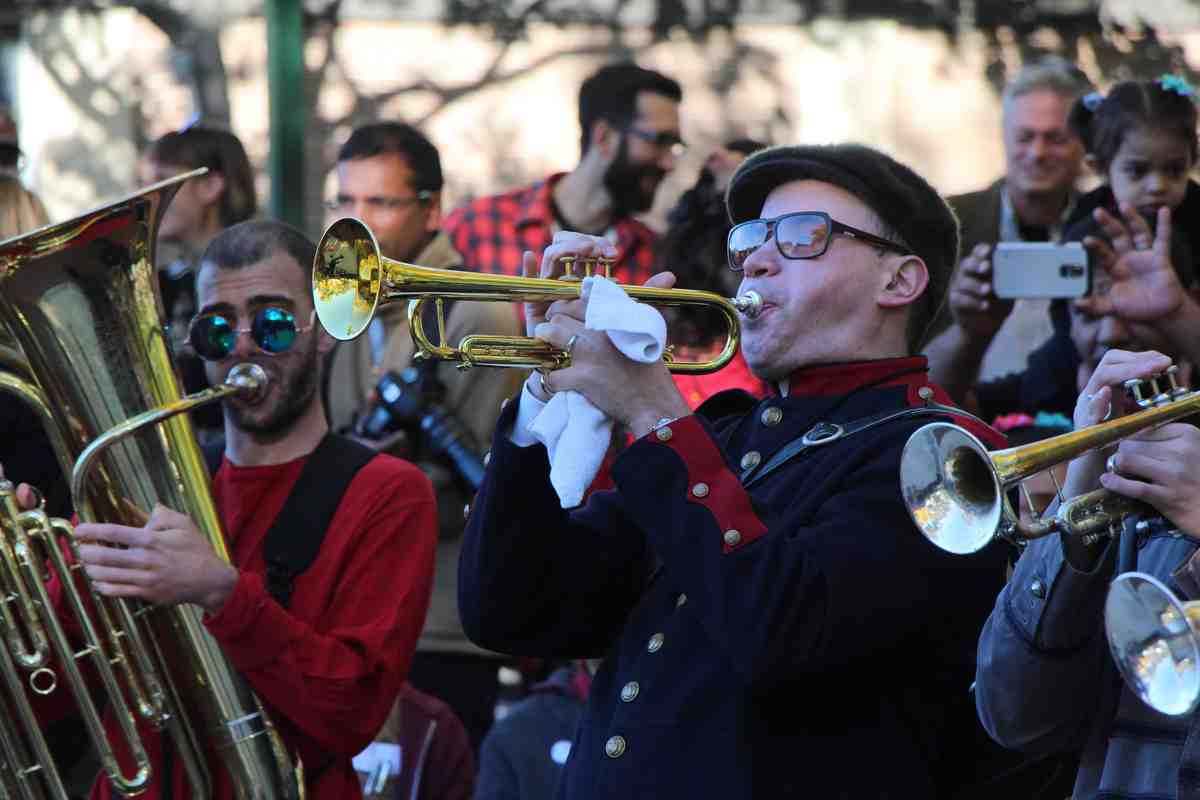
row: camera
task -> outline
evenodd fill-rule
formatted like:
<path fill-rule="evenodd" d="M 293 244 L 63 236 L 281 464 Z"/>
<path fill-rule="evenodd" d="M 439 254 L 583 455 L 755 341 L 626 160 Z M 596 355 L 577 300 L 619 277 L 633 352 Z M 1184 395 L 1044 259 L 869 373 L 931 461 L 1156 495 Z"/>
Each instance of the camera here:
<path fill-rule="evenodd" d="M 1080 242 L 1072 242 L 1063 244 L 1045 243 L 1001 242 L 996 245 L 992 257 L 993 286 L 996 297 L 1004 299 L 1029 298 L 1076 298 L 1086 296 L 1091 290 L 1091 275 L 1086 251 Z"/>
<path fill-rule="evenodd" d="M 440 403 L 444 389 L 435 378 L 416 366 L 410 366 L 399 372 L 389 371 L 383 375 L 376 386 L 377 404 L 360 419 L 355 431 L 359 437 L 376 440 L 401 429 L 409 430 L 427 452 L 448 458 L 460 476 L 475 490 L 482 484 L 485 471 L 483 460 L 474 446 L 470 435 L 455 416 Z"/>

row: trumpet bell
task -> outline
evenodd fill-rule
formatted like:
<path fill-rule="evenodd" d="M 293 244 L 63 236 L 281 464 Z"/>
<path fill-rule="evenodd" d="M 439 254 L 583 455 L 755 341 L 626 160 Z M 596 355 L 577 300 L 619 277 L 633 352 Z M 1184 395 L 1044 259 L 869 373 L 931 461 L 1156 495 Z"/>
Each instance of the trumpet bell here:
<path fill-rule="evenodd" d="M 970 554 L 984 549 L 992 540 L 1003 516 L 1003 493 L 998 477 L 990 465 L 987 448 L 979 439 L 960 427 L 947 423 L 931 423 L 920 428 L 911 435 L 902 453 L 900 469 L 902 495 L 914 523 L 928 539 L 941 549 L 956 554 Z"/>
<path fill-rule="evenodd" d="M 1110 651 L 1126 683 L 1146 704 L 1165 715 L 1179 716 L 1191 713 L 1200 701 L 1200 641 L 1189 621 L 1189 608 L 1180 602 L 1166 586 L 1149 574 L 1130 572 L 1118 576 L 1110 585 L 1105 604 L 1105 624 Z"/>
<path fill-rule="evenodd" d="M 320 242 L 313 269 L 313 297 L 322 325 L 332 337 L 345 341 L 354 339 L 364 331 L 375 314 L 379 304 L 382 273 L 379 254 L 380 250 L 372 231 L 358 219 L 347 216 L 330 225 Z"/>

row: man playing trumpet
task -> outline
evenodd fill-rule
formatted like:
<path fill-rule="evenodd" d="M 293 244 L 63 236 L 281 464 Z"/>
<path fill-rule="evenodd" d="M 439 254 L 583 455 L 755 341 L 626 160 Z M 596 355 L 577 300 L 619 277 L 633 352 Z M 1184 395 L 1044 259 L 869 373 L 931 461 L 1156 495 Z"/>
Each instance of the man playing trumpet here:
<path fill-rule="evenodd" d="M 604 656 L 559 789 L 559 797 L 938 797 L 949 789 L 952 742 L 971 738 L 968 693 L 974 640 L 1005 569 L 999 548 L 965 561 L 943 554 L 922 538 L 909 519 L 896 480 L 901 447 L 922 421 L 951 418 L 994 444 L 1000 437 L 984 425 L 944 407 L 945 394 L 930 383 L 919 350 L 957 259 L 958 227 L 945 203 L 922 178 L 882 153 L 860 146 L 772 147 L 744 161 L 728 189 L 729 264 L 764 301 L 762 314 L 743 321 L 743 349 L 750 368 L 777 390 L 765 400 L 721 396 L 725 415 L 691 414 L 662 363 L 638 364 L 619 355 L 606 336 L 583 327 L 586 300 L 525 309 L 531 333 L 571 353 L 571 367 L 532 377 L 497 425 L 487 478 L 472 510 L 461 562 L 460 597 L 465 629 L 481 646 L 507 652 L 554 657 Z M 526 422 L 554 392 L 577 391 L 637 437 L 612 465 L 613 490 L 596 492 L 579 508 L 563 510 L 549 483 L 547 450 L 532 443 Z M 561 256 L 611 256 L 611 244 L 597 237 L 562 232 L 542 256 L 540 273 L 551 277 Z M 525 274 L 535 274 L 536 260 L 526 253 Z M 674 278 L 665 272 L 650 282 L 669 286 Z"/>
<path fill-rule="evenodd" d="M 1110 583 L 1118 573 L 1134 569 L 1157 578 L 1190 599 L 1199 595 L 1196 537 L 1200 536 L 1200 431 L 1187 423 L 1172 423 L 1144 431 L 1121 442 L 1115 451 L 1091 452 L 1071 461 L 1062 494 L 1069 498 L 1100 487 L 1149 503 L 1166 523 L 1127 528 L 1122 539 L 1086 544 L 1077 536 L 1054 536 L 1035 540 L 1025 550 L 985 626 L 978 649 L 977 710 L 989 733 L 1004 746 L 1031 752 L 1082 751 L 1073 796 L 1200 797 L 1200 754 L 1194 746 L 1197 715 L 1169 716 L 1152 709 L 1121 683 L 1104 634 L 1104 609 Z M 1113 245 L 1091 244 L 1114 284 L 1108 295 L 1080 301 L 1098 319 L 1116 313 L 1135 318 L 1150 318 L 1186 301 L 1171 263 L 1169 215 L 1162 217 L 1154 240 L 1143 220 L 1135 214 L 1126 222 L 1107 216 L 1102 221 Z M 1078 429 L 1124 413 L 1130 405 L 1118 389 L 1127 380 L 1148 378 L 1167 369 L 1173 358 L 1158 351 L 1134 352 L 1112 348 L 1099 359 L 1075 405 L 1074 422 Z M 1189 311 L 1191 324 L 1200 321 Z"/>

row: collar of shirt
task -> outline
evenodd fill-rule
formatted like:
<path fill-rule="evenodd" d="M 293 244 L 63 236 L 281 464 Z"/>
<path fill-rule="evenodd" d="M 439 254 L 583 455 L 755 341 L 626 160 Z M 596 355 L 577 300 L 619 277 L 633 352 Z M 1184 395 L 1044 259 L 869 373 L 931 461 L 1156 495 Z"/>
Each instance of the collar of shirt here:
<path fill-rule="evenodd" d="M 552 194 L 555 184 L 564 177 L 566 173 L 561 172 L 552 174 L 544 180 L 532 185 L 519 201 L 519 212 L 516 223 L 518 229 L 531 225 L 535 225 L 546 229 L 549 233 L 547 240 L 553 239 L 553 233 L 560 229 L 554 215 Z M 630 217 L 624 217 L 613 221 L 604 234 L 617 248 L 622 258 L 642 247 L 649 248 L 653 244 L 650 230 Z"/>
<path fill-rule="evenodd" d="M 999 241 L 1010 242 L 1016 242 L 1023 241 L 1018 220 L 1006 185 L 1001 190 L 1001 216 L 999 230 Z M 1060 240 L 1065 224 L 1071 215 L 1079 195 L 1073 189 L 1069 199 L 1058 221 L 1049 228 L 1049 241 L 1056 242 Z"/>
<path fill-rule="evenodd" d="M 927 361 L 925 355 L 817 365 L 800 368 L 778 384 L 779 394 L 790 397 L 807 396 L 828 396 L 844 394 L 866 386 L 909 386 L 915 390 L 928 384 Z"/>

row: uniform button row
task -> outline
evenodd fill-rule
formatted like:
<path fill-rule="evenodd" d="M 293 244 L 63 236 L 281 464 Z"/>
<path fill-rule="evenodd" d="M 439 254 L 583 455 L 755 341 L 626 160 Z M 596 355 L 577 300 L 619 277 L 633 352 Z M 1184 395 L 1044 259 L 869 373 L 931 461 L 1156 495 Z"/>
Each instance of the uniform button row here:
<path fill-rule="evenodd" d="M 629 681 L 622 689 L 620 695 L 621 700 L 626 703 L 632 702 L 637 697 L 640 692 L 640 684 L 636 681 Z"/>
<path fill-rule="evenodd" d="M 621 735 L 616 735 L 609 738 L 605 744 L 605 752 L 608 757 L 613 758 L 618 758 L 624 754 L 627 746 L 626 741 Z"/>
<path fill-rule="evenodd" d="M 647 647 L 648 652 L 655 653 L 659 651 L 663 645 L 665 638 L 663 633 L 656 633 L 649 639 Z"/>

